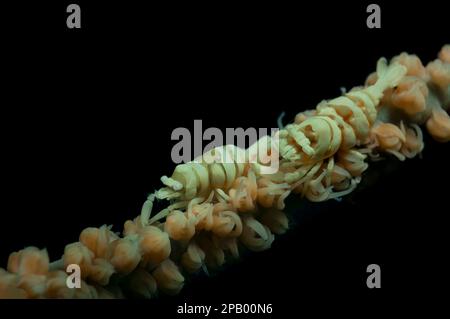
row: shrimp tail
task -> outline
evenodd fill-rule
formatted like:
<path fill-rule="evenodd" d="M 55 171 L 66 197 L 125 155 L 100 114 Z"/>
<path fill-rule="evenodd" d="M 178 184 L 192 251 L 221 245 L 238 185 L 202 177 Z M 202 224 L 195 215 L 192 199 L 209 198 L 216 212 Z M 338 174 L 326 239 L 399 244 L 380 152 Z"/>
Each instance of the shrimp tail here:
<path fill-rule="evenodd" d="M 375 84 L 366 88 L 367 93 L 370 95 L 376 106 L 383 96 L 384 91 L 389 88 L 392 88 L 398 85 L 402 78 L 406 75 L 407 71 L 406 67 L 398 63 L 392 63 L 388 66 L 386 58 L 380 58 L 377 63 L 377 75 L 378 79 Z"/>

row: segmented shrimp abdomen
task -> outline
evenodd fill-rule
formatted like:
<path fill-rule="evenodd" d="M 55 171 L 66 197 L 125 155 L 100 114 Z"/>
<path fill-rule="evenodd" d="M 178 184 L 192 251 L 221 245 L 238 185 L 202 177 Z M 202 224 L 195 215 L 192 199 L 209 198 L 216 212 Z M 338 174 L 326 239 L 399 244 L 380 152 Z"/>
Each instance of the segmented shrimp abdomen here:
<path fill-rule="evenodd" d="M 193 161 L 183 164 L 178 164 L 171 177 L 162 176 L 161 181 L 167 186 L 157 192 L 156 196 L 161 199 L 170 199 L 175 198 L 181 200 L 189 200 L 198 197 L 207 196 L 213 189 L 221 189 L 225 190 L 229 189 L 236 178 L 243 175 L 246 167 L 245 151 L 233 145 L 224 145 L 226 146 L 217 147 L 208 151 Z"/>

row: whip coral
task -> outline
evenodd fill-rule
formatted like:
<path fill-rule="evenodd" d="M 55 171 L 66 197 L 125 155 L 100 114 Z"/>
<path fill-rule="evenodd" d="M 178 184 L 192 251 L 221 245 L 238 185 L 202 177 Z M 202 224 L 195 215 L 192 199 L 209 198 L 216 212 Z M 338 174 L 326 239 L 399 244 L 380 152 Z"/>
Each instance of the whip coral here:
<path fill-rule="evenodd" d="M 424 66 L 417 56 L 403 53 L 388 62 L 383 58 L 378 61 L 376 71 L 367 78 L 365 86 L 355 88 L 337 98 L 320 102 L 315 109 L 297 114 L 294 122 L 281 129 L 275 137 L 279 140 L 270 151 L 278 153 L 279 169 L 276 173 L 264 174 L 261 167 L 265 164 L 249 160 L 254 158 L 253 148 L 243 150 L 231 145 L 213 149 L 191 162 L 176 166 L 172 175 L 160 178 L 164 187 L 149 195 L 142 207 L 140 215 L 125 222 L 122 234 L 113 232 L 111 226 L 92 227 L 82 230 L 78 242 L 67 245 L 60 260 L 50 263 L 47 251 L 32 246 L 11 254 L 6 269 L 0 269 L 0 298 L 121 298 L 125 296 L 154 297 L 160 292 L 171 295 L 179 293 L 188 275 L 220 267 L 231 258 L 238 258 L 243 247 L 252 251 L 261 251 L 270 248 L 276 236 L 285 233 L 289 227 L 289 221 L 284 211 L 286 198 L 294 193 L 316 203 L 344 196 L 352 192 L 360 182 L 371 160 L 390 154 L 402 161 L 420 154 L 424 147 L 420 125 L 424 125 L 434 139 L 441 142 L 450 141 L 450 118 L 447 112 L 450 105 L 450 46 L 446 44 L 441 51 L 438 59 Z M 71 264 L 80 266 L 81 288 L 72 290 L 66 284 L 69 275 L 64 271 Z M 154 200 L 168 201 L 168 206 L 153 215 Z M 220 154 L 227 154 L 232 161 L 222 162 L 213 160 Z M 261 144 L 267 142 L 267 138 L 256 143 Z"/>

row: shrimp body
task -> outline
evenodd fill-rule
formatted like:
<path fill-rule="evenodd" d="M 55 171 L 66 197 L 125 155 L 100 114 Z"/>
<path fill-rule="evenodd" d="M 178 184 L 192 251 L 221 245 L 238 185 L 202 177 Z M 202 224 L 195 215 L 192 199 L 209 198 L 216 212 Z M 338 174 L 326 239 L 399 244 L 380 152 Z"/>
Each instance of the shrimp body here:
<path fill-rule="evenodd" d="M 356 88 L 342 96 L 326 101 L 321 102 L 313 112 L 302 113 L 297 115 L 295 123 L 289 125 L 280 132 L 280 154 L 284 159 L 304 164 L 316 163 L 333 155 L 341 149 L 348 150 L 367 141 L 371 127 L 375 122 L 377 115 L 377 107 L 386 89 L 396 86 L 406 73 L 406 68 L 399 64 L 393 64 L 388 67 L 385 59 L 379 59 L 377 67 L 378 80 L 375 84 L 365 88 Z"/>
<path fill-rule="evenodd" d="M 160 179 L 166 187 L 159 190 L 156 194 L 157 199 L 167 199 L 190 200 L 196 197 L 207 196 L 212 190 L 217 189 L 228 190 L 236 179 L 244 174 L 246 167 L 246 155 L 245 150 L 233 145 L 224 145 L 226 146 L 217 147 L 188 163 L 177 165 L 171 177 L 164 176 Z"/>

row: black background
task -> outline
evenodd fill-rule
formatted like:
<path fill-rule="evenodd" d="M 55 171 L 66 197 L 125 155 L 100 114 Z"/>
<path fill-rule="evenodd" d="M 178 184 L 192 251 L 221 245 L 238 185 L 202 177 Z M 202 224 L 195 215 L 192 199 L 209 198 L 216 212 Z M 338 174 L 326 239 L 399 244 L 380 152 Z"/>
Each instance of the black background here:
<path fill-rule="evenodd" d="M 125 220 L 137 215 L 147 194 L 160 186 L 159 177 L 172 171 L 170 134 L 175 127 L 193 128 L 193 119 L 202 119 L 204 127 L 276 127 L 277 116 L 284 110 L 288 121 L 299 111 L 314 108 L 319 101 L 340 95 L 339 88 L 360 85 L 374 69 L 377 59 L 382 56 L 389 58 L 403 51 L 419 55 L 424 63 L 434 59 L 442 46 L 450 41 L 448 23 L 442 1 L 417 4 L 412 2 L 380 3 L 382 12 L 382 29 L 366 28 L 368 2 L 338 3 L 317 2 L 293 6 L 264 3 L 235 4 L 199 2 L 170 3 L 164 6 L 126 2 L 77 1 L 82 11 L 82 29 L 67 30 L 66 25 L 66 2 L 38 2 L 3 7 L 2 14 L 2 179 L 0 264 L 5 267 L 9 253 L 30 245 L 47 248 L 52 259 L 59 258 L 66 244 L 77 240 L 79 232 L 86 227 L 112 223 L 118 232 Z M 390 173 L 382 166 L 371 169 L 380 179 L 344 201 L 302 206 L 293 211 L 292 231 L 276 240 L 269 251 L 251 254 L 211 278 L 200 276 L 189 282 L 179 296 L 149 301 L 82 303 L 97 312 L 110 310 L 122 316 L 136 310 L 150 316 L 175 315 L 176 306 L 184 303 L 216 305 L 223 303 L 273 303 L 274 315 L 284 313 L 301 314 L 307 309 L 319 312 L 351 311 L 363 316 L 378 311 L 386 314 L 388 305 L 404 311 L 427 305 L 427 297 L 444 296 L 437 291 L 446 286 L 448 263 L 444 258 L 448 253 L 448 196 L 449 166 L 448 145 L 435 143 L 426 136 L 427 143 L 422 157 L 399 164 L 389 162 Z M 382 289 L 371 290 L 366 287 L 366 266 L 373 263 L 380 264 L 382 271 Z M 86 309 L 73 302 L 65 302 L 69 309 L 85 315 Z"/>

